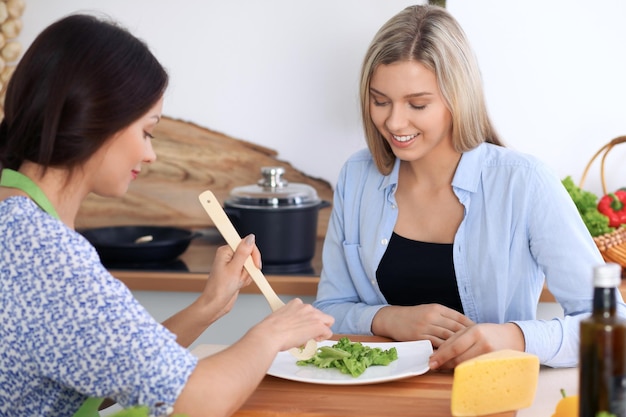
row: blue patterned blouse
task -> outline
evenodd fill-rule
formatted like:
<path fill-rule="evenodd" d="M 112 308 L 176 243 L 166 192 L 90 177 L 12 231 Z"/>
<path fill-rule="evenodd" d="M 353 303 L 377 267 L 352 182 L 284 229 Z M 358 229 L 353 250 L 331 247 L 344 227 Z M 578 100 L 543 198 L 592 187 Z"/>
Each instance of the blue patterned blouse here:
<path fill-rule="evenodd" d="M 125 407 L 133 405 L 148 405 L 153 415 L 167 415 L 198 361 L 188 351 L 176 343 L 175 336 L 153 319 L 135 299 L 125 285 L 110 275 L 100 262 L 97 252 L 82 236 L 39 209 L 29 198 L 11 197 L 0 203 L 0 416 L 72 416 L 87 397 L 110 397 Z"/>

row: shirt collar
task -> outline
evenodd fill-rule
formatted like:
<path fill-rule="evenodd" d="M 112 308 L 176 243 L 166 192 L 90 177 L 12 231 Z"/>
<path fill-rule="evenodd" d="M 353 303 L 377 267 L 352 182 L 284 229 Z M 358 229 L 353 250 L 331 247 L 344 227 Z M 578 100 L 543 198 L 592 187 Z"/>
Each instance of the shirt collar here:
<path fill-rule="evenodd" d="M 400 163 L 400 159 L 396 157 L 392 170 L 389 175 L 383 176 L 380 186 L 380 190 L 390 188 L 395 191 L 397 187 L 399 172 Z"/>
<path fill-rule="evenodd" d="M 482 167 L 488 145 L 485 142 L 473 149 L 465 152 L 464 151 L 461 157 L 452 182 L 453 187 L 465 190 L 469 192 L 476 192 L 478 188 L 482 172 Z"/>
<path fill-rule="evenodd" d="M 452 182 L 452 186 L 470 192 L 476 192 L 480 180 L 483 160 L 485 156 L 487 145 L 483 143 L 471 150 L 464 152 L 461 157 Z M 383 176 L 379 189 L 386 189 L 390 187 L 395 190 L 397 188 L 400 163 L 400 159 L 396 158 L 393 168 L 389 175 Z"/>

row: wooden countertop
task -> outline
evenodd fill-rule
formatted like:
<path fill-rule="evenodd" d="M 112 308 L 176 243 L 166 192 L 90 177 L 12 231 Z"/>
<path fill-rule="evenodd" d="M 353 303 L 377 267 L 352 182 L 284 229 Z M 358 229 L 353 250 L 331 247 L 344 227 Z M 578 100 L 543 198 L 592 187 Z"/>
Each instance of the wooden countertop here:
<path fill-rule="evenodd" d="M 179 259 L 171 270 L 147 269 L 129 269 L 109 268 L 111 274 L 126 284 L 132 290 L 198 292 L 203 290 L 216 250 L 222 242 L 209 241 L 202 239 L 195 239 L 187 250 Z M 313 272 L 309 274 L 296 274 L 280 275 L 265 273 L 266 277 L 277 294 L 283 294 L 303 296 L 315 296 L 321 268 L 321 253 L 322 239 L 318 239 L 315 256 L 311 264 Z M 241 289 L 241 293 L 260 293 L 257 286 L 253 284 Z M 181 264 L 187 270 L 180 270 Z"/>
<path fill-rule="evenodd" d="M 122 281 L 132 290 L 187 292 L 201 292 L 204 287 L 216 249 L 220 245 L 213 241 L 197 238 L 180 258 L 187 270 L 128 269 L 119 269 L 109 268 L 112 275 Z M 312 262 L 313 274 L 265 274 L 269 282 L 277 294 L 304 296 L 315 296 L 321 269 L 321 254 L 323 241 L 320 237 L 317 244 L 315 256 Z M 555 302 L 555 297 L 545 288 L 540 297 L 540 302 Z M 256 285 L 252 284 L 242 289 L 241 293 L 255 294 L 260 293 Z M 626 280 L 623 280 L 620 289 L 623 298 L 626 299 Z"/>
<path fill-rule="evenodd" d="M 403 416 L 420 417 L 452 417 L 450 408 L 453 373 L 430 372 L 420 376 L 380 384 L 343 386 L 299 383 L 267 375 L 253 394 L 233 416 L 238 417 L 315 417 L 323 416 L 346 417 L 356 416 L 364 417 Z M 488 417 L 516 417 L 516 411 L 494 414 Z"/>

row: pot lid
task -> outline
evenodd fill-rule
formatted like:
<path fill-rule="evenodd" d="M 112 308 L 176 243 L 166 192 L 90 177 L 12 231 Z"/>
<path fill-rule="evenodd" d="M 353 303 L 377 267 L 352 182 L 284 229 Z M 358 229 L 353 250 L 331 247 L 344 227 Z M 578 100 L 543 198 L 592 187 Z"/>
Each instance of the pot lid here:
<path fill-rule="evenodd" d="M 278 207 L 282 208 L 293 207 L 306 207 L 319 204 L 320 200 L 315 189 L 307 184 L 297 183 L 290 183 L 281 176 L 285 173 L 284 167 L 261 167 L 261 174 L 262 178 L 255 184 L 237 187 L 232 190 L 230 194 L 231 198 L 226 202 L 232 206 L 245 208 L 248 207 Z"/>

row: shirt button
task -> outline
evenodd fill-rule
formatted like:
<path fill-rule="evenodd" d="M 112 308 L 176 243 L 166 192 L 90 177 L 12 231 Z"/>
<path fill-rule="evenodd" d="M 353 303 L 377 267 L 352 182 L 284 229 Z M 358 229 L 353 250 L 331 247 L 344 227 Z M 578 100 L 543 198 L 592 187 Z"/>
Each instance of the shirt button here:
<path fill-rule="evenodd" d="M 388 239 L 384 238 L 386 239 L 382 239 L 381 242 L 382 245 L 387 245 L 388 243 Z"/>
<path fill-rule="evenodd" d="M 392 203 L 391 206 L 392 209 L 396 209 L 398 207 L 396 205 Z"/>

